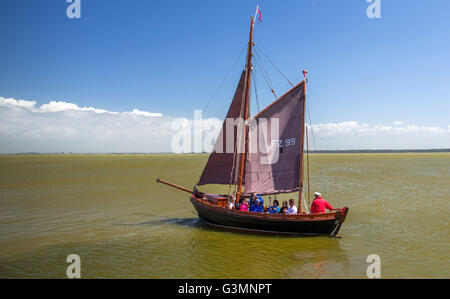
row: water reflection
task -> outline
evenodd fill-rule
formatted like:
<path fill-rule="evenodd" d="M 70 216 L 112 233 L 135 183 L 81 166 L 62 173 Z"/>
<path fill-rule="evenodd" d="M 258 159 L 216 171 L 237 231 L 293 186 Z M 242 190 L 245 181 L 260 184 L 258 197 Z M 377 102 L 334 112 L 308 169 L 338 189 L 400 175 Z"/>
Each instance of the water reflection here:
<path fill-rule="evenodd" d="M 159 226 L 157 230 L 164 233 L 167 238 L 176 238 L 176 242 L 180 252 L 174 253 L 172 262 L 178 265 L 178 272 L 169 274 L 165 268 L 166 276 L 173 278 L 267 278 L 277 277 L 292 278 L 312 278 L 343 277 L 343 274 L 350 272 L 347 252 L 341 248 L 339 239 L 321 236 L 312 237 L 302 236 L 266 235 L 230 232 L 209 226 L 197 218 L 167 218 L 151 215 L 146 215 L 156 219 L 142 222 L 115 224 L 123 226 L 150 227 Z M 181 235 L 180 228 L 184 229 Z"/>
<path fill-rule="evenodd" d="M 293 255 L 292 265 L 285 273 L 287 278 L 322 278 L 343 277 L 347 277 L 350 272 L 351 266 L 348 254 L 340 245 L 339 241 L 333 242 L 328 242 L 324 240 L 323 244 L 312 249 L 304 249 L 296 251 Z"/>

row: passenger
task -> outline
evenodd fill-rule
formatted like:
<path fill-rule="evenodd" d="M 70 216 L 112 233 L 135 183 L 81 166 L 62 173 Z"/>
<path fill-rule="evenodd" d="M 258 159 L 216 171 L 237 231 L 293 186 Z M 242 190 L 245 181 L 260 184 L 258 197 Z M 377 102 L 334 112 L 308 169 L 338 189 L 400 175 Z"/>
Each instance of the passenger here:
<path fill-rule="evenodd" d="M 287 209 L 287 213 L 285 214 L 297 214 L 297 208 L 294 203 L 294 200 L 293 199 L 289 199 L 289 208 Z"/>
<path fill-rule="evenodd" d="M 250 206 L 252 206 L 255 202 L 256 199 L 259 199 L 262 206 L 263 204 L 264 206 L 264 199 L 259 195 L 255 192 L 253 193 L 252 194 L 250 201 Z"/>
<path fill-rule="evenodd" d="M 235 202 L 235 197 L 232 195 L 231 194 L 228 202 L 228 209 L 233 209 Z"/>
<path fill-rule="evenodd" d="M 272 207 L 271 205 L 268 209 L 268 213 L 279 213 L 280 211 L 279 203 L 277 199 L 276 198 L 273 202 Z"/>
<path fill-rule="evenodd" d="M 279 214 L 280 213 L 286 214 L 288 209 L 288 205 L 287 201 L 283 201 L 282 206 L 280 209 L 280 210 Z"/>
<path fill-rule="evenodd" d="M 264 207 L 259 198 L 256 198 L 253 205 L 251 205 L 250 210 L 252 212 L 263 213 L 264 211 Z"/>
<path fill-rule="evenodd" d="M 249 204 L 249 200 L 246 198 L 241 204 L 239 208 L 240 211 L 244 211 L 248 212 L 249 210 L 248 206 Z"/>
<path fill-rule="evenodd" d="M 324 199 L 322 197 L 321 193 L 317 192 L 314 194 L 315 198 L 312 203 L 310 212 L 313 213 L 325 213 L 325 209 L 332 210 L 333 210 L 333 207 Z"/>

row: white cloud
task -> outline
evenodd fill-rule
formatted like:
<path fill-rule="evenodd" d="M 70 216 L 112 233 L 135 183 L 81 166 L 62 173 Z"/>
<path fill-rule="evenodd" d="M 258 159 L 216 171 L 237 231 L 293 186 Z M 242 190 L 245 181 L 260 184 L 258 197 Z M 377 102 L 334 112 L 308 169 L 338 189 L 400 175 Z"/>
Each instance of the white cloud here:
<path fill-rule="evenodd" d="M 36 102 L 34 101 L 16 100 L 12 98 L 6 98 L 0 97 L 0 106 L 11 106 L 22 107 L 30 109 L 33 109 L 36 104 Z"/>
<path fill-rule="evenodd" d="M 140 115 L 148 117 L 159 117 L 163 115 L 160 113 L 152 113 L 144 111 L 141 111 L 137 109 L 132 109 L 134 110 L 130 113 L 133 114 Z"/>
<path fill-rule="evenodd" d="M 125 152 L 171 152 L 171 139 L 178 131 L 172 125 L 176 118 L 156 113 L 134 109 L 130 112 L 116 112 L 90 107 L 80 107 L 73 103 L 52 101 L 37 108 L 35 101 L 18 100 L 0 97 L 0 153 L 33 152 L 73 152 L 78 153 Z M 203 120 L 206 128 L 221 127 L 221 121 L 214 118 Z M 181 118 L 182 122 L 192 125 L 192 120 Z"/>
<path fill-rule="evenodd" d="M 416 149 L 450 148 L 450 124 L 447 128 L 443 128 L 436 126 L 428 126 L 406 125 L 397 121 L 392 125 L 384 125 L 380 124 L 376 125 L 361 124 L 355 121 L 349 121 L 345 122 L 320 124 L 311 125 L 310 136 L 316 141 L 317 149 Z"/>
<path fill-rule="evenodd" d="M 39 109 L 39 111 L 44 112 L 52 112 L 73 111 L 91 111 L 95 113 L 104 113 L 117 114 L 117 112 L 112 112 L 102 109 L 98 109 L 91 107 L 79 107 L 75 104 L 72 103 L 52 101 L 47 104 L 42 105 Z"/>
<path fill-rule="evenodd" d="M 134 109 L 129 112 L 117 112 L 91 107 L 80 107 L 73 103 L 52 101 L 37 108 L 35 101 L 9 99 L 0 97 L 0 153 L 29 152 L 65 152 L 88 153 L 111 152 L 171 152 L 171 139 L 180 131 L 173 124 L 177 123 L 192 124 L 192 120 L 184 118 L 174 123 L 175 118 L 157 113 Z M 450 148 L 450 127 L 408 125 L 398 121 L 390 125 L 370 125 L 353 121 L 318 124 L 312 125 L 309 144 L 311 149 L 384 149 L 427 148 Z M 215 118 L 203 119 L 208 128 L 220 128 L 221 120 Z"/>
<path fill-rule="evenodd" d="M 76 104 L 67 102 L 59 101 L 52 101 L 46 104 L 41 105 L 39 108 L 36 108 L 36 101 L 18 100 L 11 98 L 6 98 L 0 97 L 0 106 L 6 106 L 19 107 L 26 108 L 33 112 L 49 112 L 56 113 L 54 112 L 75 111 L 85 111 L 97 113 L 105 113 L 115 115 L 120 113 L 91 107 L 80 107 Z M 131 112 L 122 112 L 125 114 L 134 114 L 143 116 L 148 117 L 159 117 L 163 115 L 160 113 L 151 113 L 146 111 L 142 111 L 135 109 Z"/>

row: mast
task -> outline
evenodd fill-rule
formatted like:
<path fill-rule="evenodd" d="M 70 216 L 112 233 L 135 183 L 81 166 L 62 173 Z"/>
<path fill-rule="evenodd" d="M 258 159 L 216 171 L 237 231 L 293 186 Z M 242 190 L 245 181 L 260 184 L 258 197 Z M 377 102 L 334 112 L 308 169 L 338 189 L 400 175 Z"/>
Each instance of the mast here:
<path fill-rule="evenodd" d="M 308 208 L 310 209 L 311 204 L 310 201 L 311 198 L 310 193 L 310 175 L 309 158 L 309 146 L 308 137 L 309 139 L 308 130 L 308 126 L 306 126 L 306 152 L 307 158 L 306 156 L 307 162 L 307 169 L 308 183 L 308 187 L 307 191 L 308 197 L 307 204 L 308 202 Z"/>
<path fill-rule="evenodd" d="M 302 213 L 303 211 L 302 206 L 303 186 L 303 163 L 304 149 L 305 129 L 305 122 L 306 92 L 307 88 L 306 87 L 307 79 L 305 78 L 303 106 L 302 111 L 302 115 L 301 136 L 301 140 L 300 161 L 300 168 L 299 189 L 299 194 L 298 203 L 299 207 L 298 209 L 298 213 Z"/>
<path fill-rule="evenodd" d="M 246 83 L 244 97 L 245 95 L 244 109 L 244 113 L 243 117 L 244 123 L 243 146 L 240 163 L 239 173 L 238 186 L 236 197 L 236 204 L 241 199 L 242 195 L 242 187 L 243 183 L 245 155 L 246 151 L 248 134 L 248 128 L 245 123 L 245 122 L 249 117 L 249 106 L 250 88 L 251 72 L 253 67 L 252 64 L 252 60 L 253 52 L 252 54 L 253 42 L 253 34 L 254 20 L 252 16 L 251 18 L 250 27 L 250 31 L 248 49 L 247 57 L 246 70 Z"/>

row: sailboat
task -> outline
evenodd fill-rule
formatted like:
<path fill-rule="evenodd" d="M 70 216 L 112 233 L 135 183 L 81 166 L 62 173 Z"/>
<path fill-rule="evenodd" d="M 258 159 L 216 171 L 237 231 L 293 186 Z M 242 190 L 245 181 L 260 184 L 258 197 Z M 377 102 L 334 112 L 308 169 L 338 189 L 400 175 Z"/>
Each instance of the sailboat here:
<path fill-rule="evenodd" d="M 299 83 L 253 117 L 250 117 L 250 84 L 252 77 L 253 39 L 254 17 L 250 18 L 250 31 L 245 68 L 242 72 L 235 94 L 213 151 L 210 155 L 202 174 L 197 184 L 192 190 L 158 178 L 157 182 L 190 193 L 190 200 L 200 219 L 209 225 L 227 230 L 288 235 L 320 235 L 337 236 L 349 210 L 346 206 L 329 212 L 316 214 L 308 213 L 304 198 L 304 172 L 305 132 L 305 112 L 307 77 Z M 280 193 L 298 193 L 298 214 L 262 213 L 243 211 L 227 206 L 232 195 L 238 203 L 254 194 L 275 196 Z M 199 191 L 199 187 L 208 184 L 229 185 L 229 194 L 211 194 Z M 262 150 L 256 150 L 251 146 L 255 138 Z M 243 120 L 235 122 L 232 131 L 227 125 L 229 120 Z"/>

